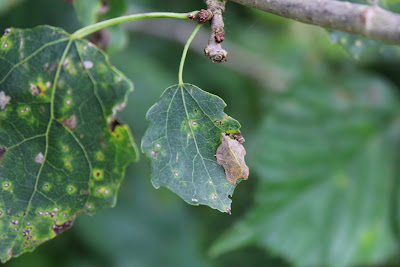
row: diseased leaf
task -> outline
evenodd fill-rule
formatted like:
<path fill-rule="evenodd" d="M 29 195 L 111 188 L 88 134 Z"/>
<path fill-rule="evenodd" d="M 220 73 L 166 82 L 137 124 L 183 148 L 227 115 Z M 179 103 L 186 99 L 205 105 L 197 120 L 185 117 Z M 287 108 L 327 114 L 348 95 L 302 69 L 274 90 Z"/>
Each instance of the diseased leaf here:
<path fill-rule="evenodd" d="M 212 249 L 214 255 L 225 253 L 244 246 L 256 244 L 290 261 L 296 266 L 351 266 L 374 265 L 397 255 L 398 245 L 392 230 L 392 222 L 398 223 L 392 216 L 392 210 L 399 205 L 394 202 L 393 187 L 398 179 L 398 150 L 400 138 L 399 109 L 398 95 L 392 87 L 377 77 L 353 72 L 345 75 L 335 75 L 333 79 L 315 76 L 310 77 L 304 76 L 289 91 L 269 96 L 267 112 L 256 135 L 250 140 L 254 143 L 251 151 L 253 168 L 260 178 L 255 195 L 255 205 L 244 219 L 222 236 Z"/>
<path fill-rule="evenodd" d="M 240 123 L 226 115 L 223 110 L 226 105 L 221 98 L 204 91 L 193 85 L 185 84 L 172 86 L 165 91 L 158 102 L 148 110 L 147 117 L 150 122 L 150 126 L 142 140 L 142 149 L 147 155 L 150 160 L 153 186 L 157 188 L 164 186 L 172 190 L 190 204 L 195 205 L 203 204 L 224 212 L 231 212 L 231 200 L 227 195 L 232 195 L 235 187 L 226 180 L 223 167 L 218 164 L 215 157 L 216 150 L 221 143 L 221 136 L 222 132 L 234 133 L 239 131 Z"/>
<path fill-rule="evenodd" d="M 246 154 L 245 148 L 243 146 L 238 140 L 232 139 L 224 133 L 222 133 L 222 143 L 218 148 L 216 154 L 217 162 L 225 168 L 226 178 L 231 184 L 236 185 L 236 181 L 241 178 L 248 179 L 249 169 L 246 164 L 244 158 Z"/>
<path fill-rule="evenodd" d="M 115 115 L 126 103 L 127 96 L 133 89 L 131 82 L 127 79 L 110 64 L 106 56 L 89 42 L 82 40 L 74 40 L 63 30 L 47 26 L 40 26 L 33 29 L 7 29 L 5 34 L 0 40 L 0 230 L 0 260 L 4 262 L 27 251 L 31 251 L 40 244 L 54 237 L 69 228 L 77 216 L 85 211 L 92 214 L 101 209 L 115 205 L 117 193 L 127 165 L 138 157 L 137 150 L 127 125 L 115 124 Z"/>

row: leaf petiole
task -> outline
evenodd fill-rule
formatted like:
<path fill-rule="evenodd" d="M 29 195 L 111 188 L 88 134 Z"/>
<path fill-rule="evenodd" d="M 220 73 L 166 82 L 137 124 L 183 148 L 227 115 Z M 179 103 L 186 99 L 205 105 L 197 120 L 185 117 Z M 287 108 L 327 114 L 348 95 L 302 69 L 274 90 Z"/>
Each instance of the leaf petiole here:
<path fill-rule="evenodd" d="M 195 11 L 186 13 L 162 12 L 145 13 L 123 16 L 119 17 L 99 22 L 80 29 L 73 33 L 71 36 L 74 39 L 80 39 L 92 33 L 102 29 L 122 23 L 136 20 L 152 18 L 168 18 L 185 19 L 189 19 L 189 15 L 196 15 L 198 11 Z"/>
<path fill-rule="evenodd" d="M 199 30 L 204 24 L 197 24 L 193 31 L 189 37 L 186 43 L 182 54 L 179 70 L 178 77 L 179 85 L 183 85 L 183 70 L 186 57 L 188 49 L 192 41 L 196 35 Z"/>

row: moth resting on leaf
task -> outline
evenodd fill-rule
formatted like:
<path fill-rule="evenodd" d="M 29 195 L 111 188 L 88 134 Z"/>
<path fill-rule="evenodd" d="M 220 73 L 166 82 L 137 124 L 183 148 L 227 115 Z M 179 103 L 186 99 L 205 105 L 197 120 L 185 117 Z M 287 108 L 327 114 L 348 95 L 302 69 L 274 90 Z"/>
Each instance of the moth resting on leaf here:
<path fill-rule="evenodd" d="M 236 181 L 241 178 L 248 179 L 249 169 L 246 164 L 244 158 L 246 154 L 245 148 L 243 147 L 242 142 L 244 142 L 244 139 L 239 132 L 231 135 L 235 138 L 231 139 L 229 134 L 222 133 L 222 142 L 217 149 L 216 154 L 217 163 L 223 166 L 226 174 L 226 178 L 231 184 L 236 185 Z"/>

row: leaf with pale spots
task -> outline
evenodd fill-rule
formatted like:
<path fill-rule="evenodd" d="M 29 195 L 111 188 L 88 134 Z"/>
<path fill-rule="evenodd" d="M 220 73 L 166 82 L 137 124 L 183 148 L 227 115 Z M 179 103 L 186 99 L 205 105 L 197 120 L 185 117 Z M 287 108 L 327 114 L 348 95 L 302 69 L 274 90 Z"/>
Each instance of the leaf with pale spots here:
<path fill-rule="evenodd" d="M 222 132 L 231 133 L 239 132 L 240 125 L 237 121 L 225 114 L 223 110 L 226 105 L 222 99 L 204 91 L 193 85 L 186 84 L 172 86 L 165 91 L 158 102 L 148 110 L 147 117 L 150 122 L 150 126 L 142 140 L 142 150 L 150 159 L 152 182 L 155 187 L 165 186 L 177 194 L 190 204 L 195 205 L 206 205 L 224 212 L 231 212 L 231 200 L 228 196 L 233 194 L 235 186 L 228 182 L 225 176 L 224 168 L 218 164 L 215 156 L 217 148 L 221 143 L 221 136 Z"/>
<path fill-rule="evenodd" d="M 399 103 L 395 88 L 376 77 L 354 72 L 342 76 L 336 72 L 327 77 L 319 73 L 311 77 L 305 75 L 293 83 L 293 87 L 283 92 L 275 92 L 268 96 L 264 117 L 257 132 L 252 139 L 251 161 L 253 165 L 252 170 L 258 174 L 259 182 L 255 192 L 255 203 L 245 218 L 223 235 L 212 247 L 211 253 L 215 256 L 249 245 L 257 245 L 282 257 L 297 266 L 354 266 L 375 265 L 398 255 L 398 243 L 392 231 L 393 224 L 398 224 L 396 209 L 399 203 L 398 182 L 398 149 L 400 140 Z"/>
<path fill-rule="evenodd" d="M 67 33 L 60 29 L 47 26 L 40 26 L 31 30 L 7 29 L 0 41 L 0 260 L 4 262 L 27 251 L 31 251 L 40 244 L 68 229 L 78 215 L 84 212 L 92 214 L 101 209 L 115 205 L 117 193 L 127 165 L 136 159 L 138 155 L 129 128 L 116 122 L 115 113 L 125 105 L 128 95 L 133 89 L 132 83 L 110 64 L 105 54 L 87 41 L 71 39 Z"/>

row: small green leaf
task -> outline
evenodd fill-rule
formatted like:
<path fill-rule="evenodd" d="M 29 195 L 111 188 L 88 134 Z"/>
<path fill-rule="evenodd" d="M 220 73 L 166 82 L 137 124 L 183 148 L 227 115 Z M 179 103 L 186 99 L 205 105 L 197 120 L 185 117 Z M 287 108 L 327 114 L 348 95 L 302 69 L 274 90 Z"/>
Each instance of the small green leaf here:
<path fill-rule="evenodd" d="M 40 244 L 54 237 L 69 228 L 77 216 L 85 211 L 92 214 L 100 209 L 115 206 L 117 193 L 127 165 L 139 157 L 128 126 L 117 123 L 115 116 L 126 104 L 127 96 L 133 89 L 132 83 L 110 64 L 106 55 L 86 40 L 74 40 L 63 30 L 47 26 L 40 26 L 33 29 L 7 29 L 5 34 L 0 40 L 0 260 L 4 262 L 27 251 L 31 251 Z"/>
<path fill-rule="evenodd" d="M 395 255 L 398 249 L 392 227 L 392 223 L 399 224 L 391 216 L 392 210 L 399 205 L 393 202 L 393 186 L 398 178 L 398 153 L 400 129 L 398 96 L 390 85 L 376 77 L 358 73 L 344 75 L 335 75 L 334 80 L 318 77 L 303 77 L 292 89 L 269 98 L 269 109 L 254 140 L 253 159 L 254 168 L 260 179 L 255 196 L 255 205 L 244 220 L 224 234 L 212 249 L 212 254 L 217 255 L 251 244 L 256 244 L 283 257 L 298 266 L 349 266 L 372 265 L 382 262 Z"/>
<path fill-rule="evenodd" d="M 150 160 L 153 186 L 157 188 L 165 186 L 177 194 L 190 204 L 195 205 L 203 204 L 224 212 L 231 212 L 231 199 L 227 196 L 233 194 L 235 186 L 229 183 L 226 178 L 224 168 L 218 164 L 215 157 L 216 151 L 221 142 L 221 132 L 234 133 L 240 129 L 240 123 L 226 115 L 223 110 L 226 105 L 222 99 L 204 91 L 193 85 L 185 84 L 169 87 L 163 94 L 159 102 L 149 109 L 147 117 L 150 122 L 150 126 L 142 140 L 142 149 L 147 155 Z"/>

